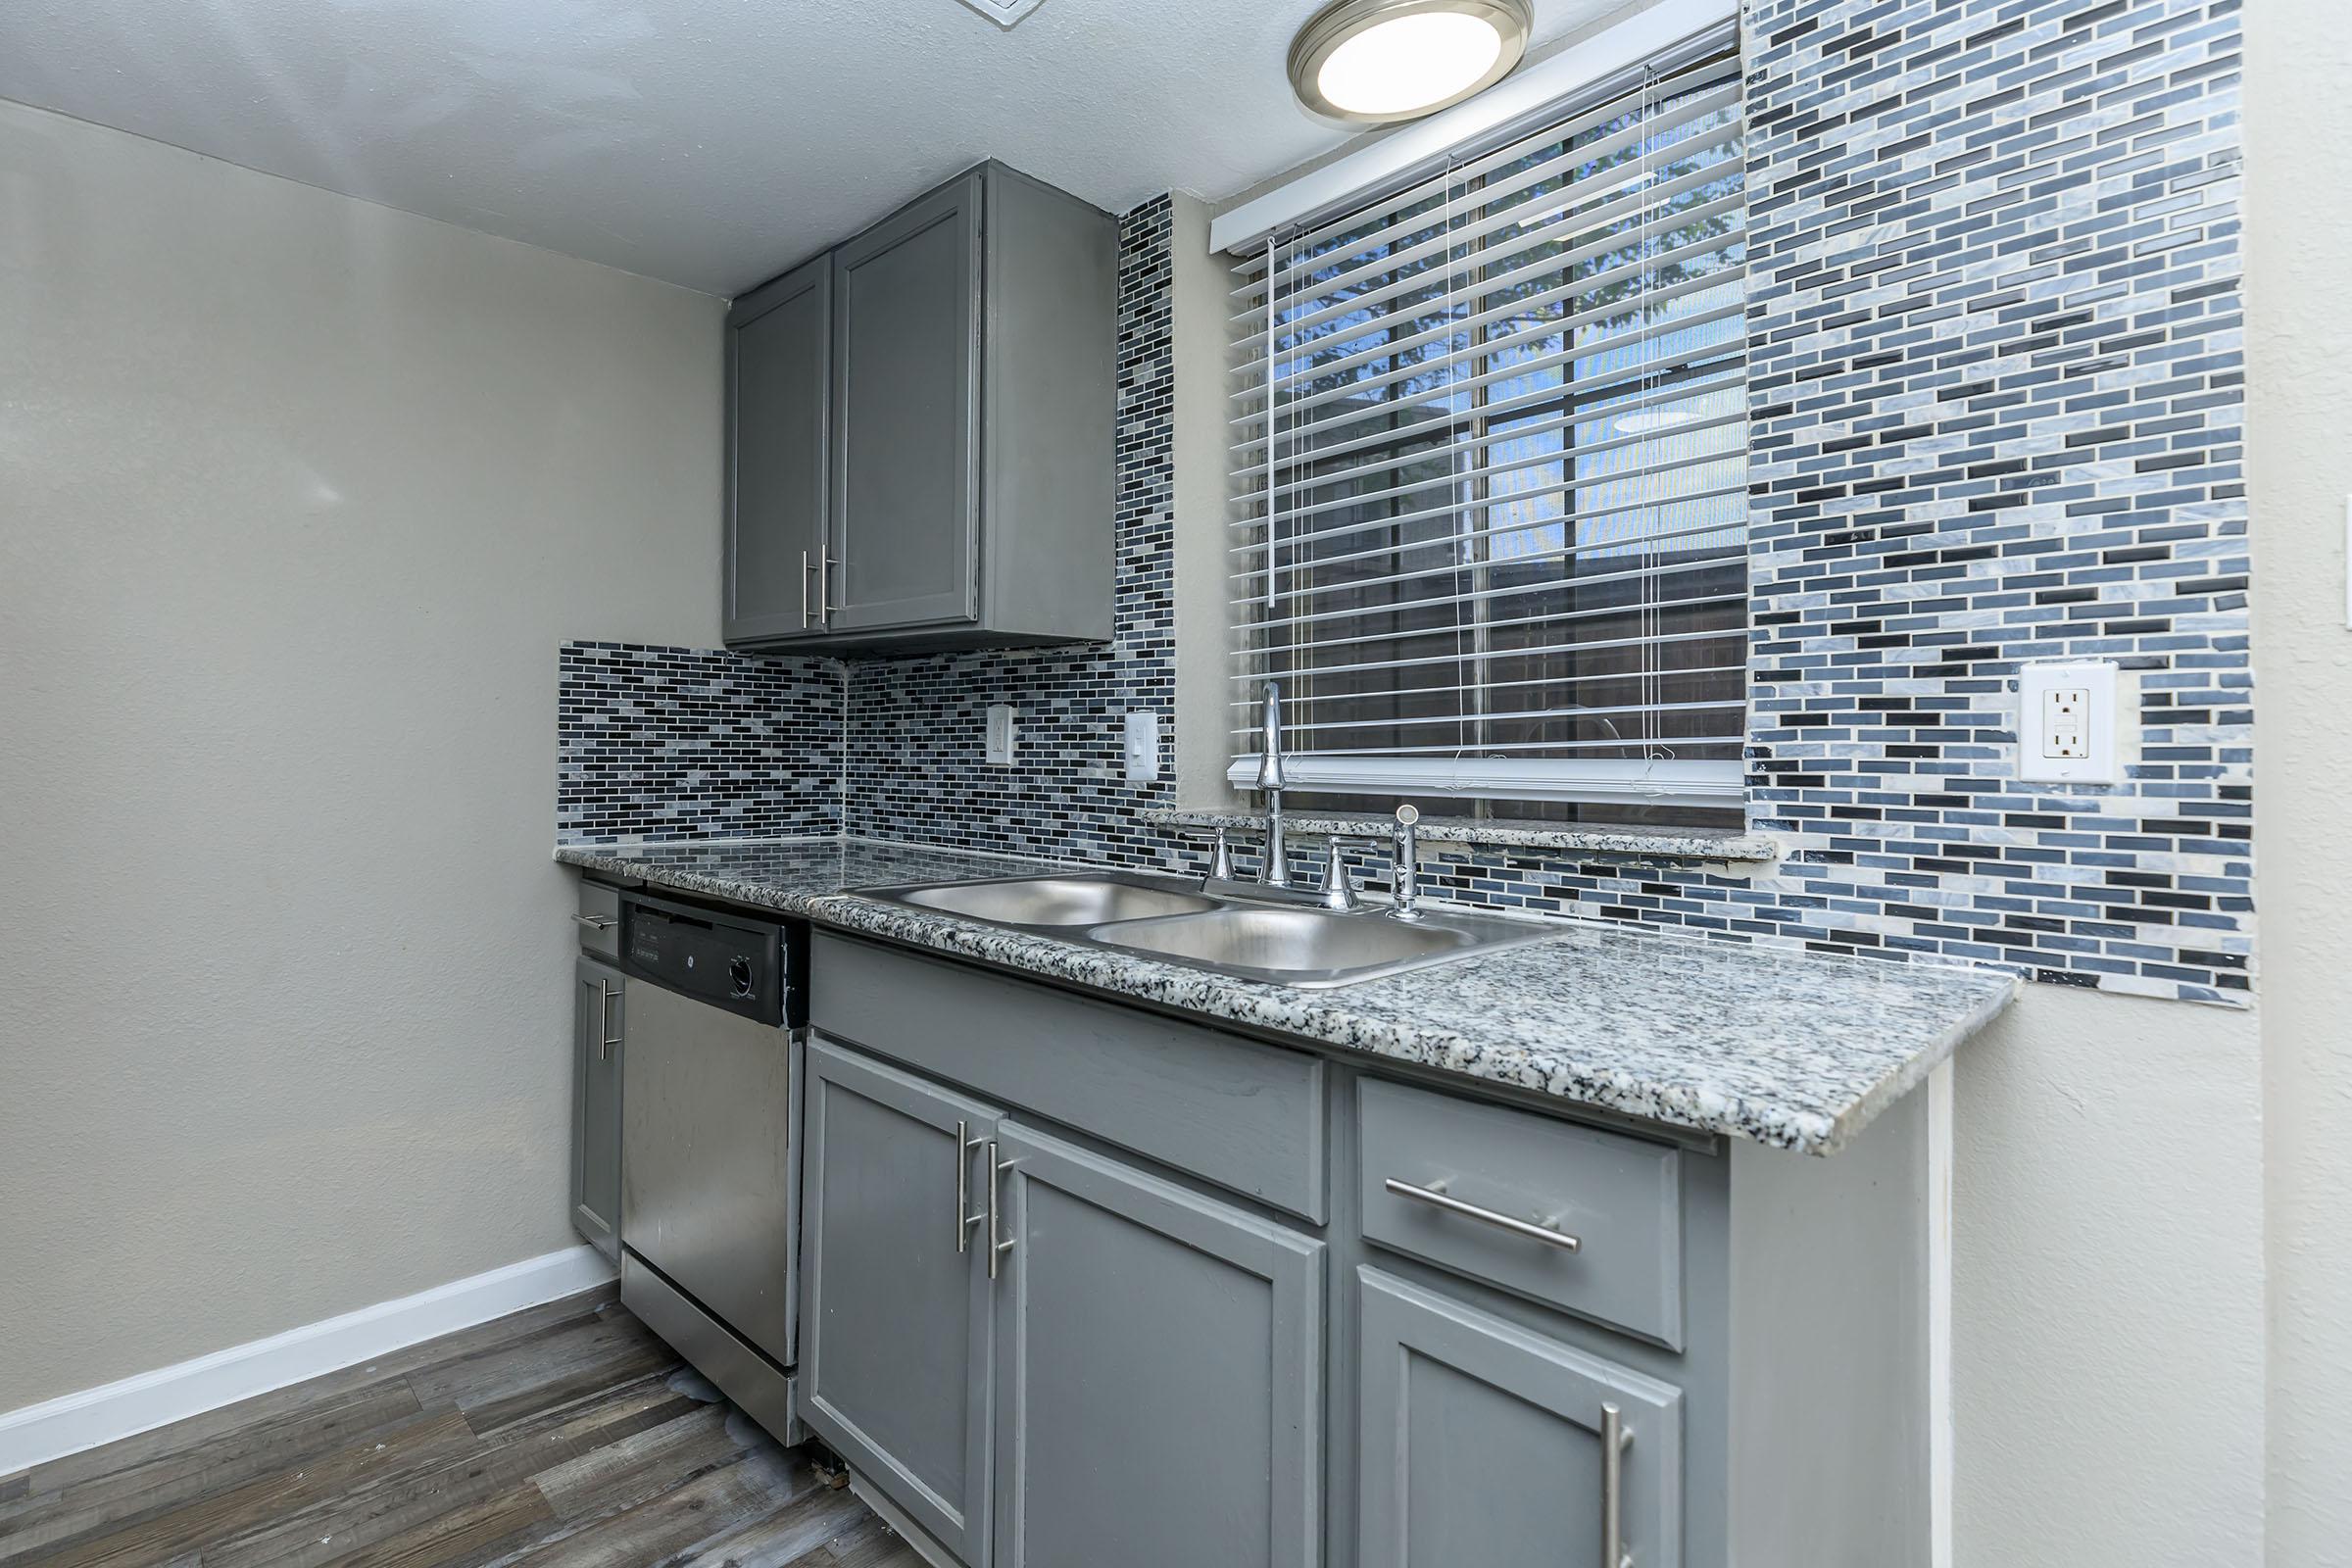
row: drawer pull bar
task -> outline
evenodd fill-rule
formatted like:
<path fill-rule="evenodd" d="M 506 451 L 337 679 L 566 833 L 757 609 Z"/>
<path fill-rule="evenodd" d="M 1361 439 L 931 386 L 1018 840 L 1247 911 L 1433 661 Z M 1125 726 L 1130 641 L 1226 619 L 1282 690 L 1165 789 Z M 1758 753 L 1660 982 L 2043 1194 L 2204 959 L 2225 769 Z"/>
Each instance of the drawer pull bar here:
<path fill-rule="evenodd" d="M 598 914 L 575 913 L 570 916 L 574 922 L 591 931 L 602 932 L 613 928 L 619 922 L 612 916 Z"/>
<path fill-rule="evenodd" d="M 1581 1239 L 1558 1228 L 1556 1223 L 1538 1224 L 1466 1202 L 1447 1194 L 1442 1183 L 1420 1186 L 1388 1177 L 1384 1186 L 1391 1195 L 1463 1216 L 1573 1253 L 1581 1251 Z"/>
<path fill-rule="evenodd" d="M 1621 1408 L 1613 1402 L 1602 1403 L 1602 1421 L 1603 1549 L 1602 1562 L 1606 1568 L 1633 1568 L 1633 1555 L 1623 1547 L 1623 1454 L 1634 1435 L 1624 1427 Z"/>

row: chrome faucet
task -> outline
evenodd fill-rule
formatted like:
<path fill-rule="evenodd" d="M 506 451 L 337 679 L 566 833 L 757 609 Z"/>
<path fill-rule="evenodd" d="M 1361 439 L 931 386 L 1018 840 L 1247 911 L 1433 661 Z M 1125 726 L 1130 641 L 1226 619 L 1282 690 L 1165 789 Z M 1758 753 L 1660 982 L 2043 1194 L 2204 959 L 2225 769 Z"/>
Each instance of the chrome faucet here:
<path fill-rule="evenodd" d="M 1422 919 L 1417 883 L 1417 836 L 1418 808 L 1408 803 L 1397 807 L 1395 812 L 1393 893 L 1390 916 L 1402 921 L 1416 921 Z"/>
<path fill-rule="evenodd" d="M 1282 811 L 1282 794 L 1287 785 L 1282 749 L 1281 686 L 1278 680 L 1265 681 L 1262 707 L 1260 760 L 1255 788 L 1266 795 L 1264 856 L 1259 872 L 1262 885 L 1288 888 L 1292 883 L 1288 864 L 1285 823 Z"/>

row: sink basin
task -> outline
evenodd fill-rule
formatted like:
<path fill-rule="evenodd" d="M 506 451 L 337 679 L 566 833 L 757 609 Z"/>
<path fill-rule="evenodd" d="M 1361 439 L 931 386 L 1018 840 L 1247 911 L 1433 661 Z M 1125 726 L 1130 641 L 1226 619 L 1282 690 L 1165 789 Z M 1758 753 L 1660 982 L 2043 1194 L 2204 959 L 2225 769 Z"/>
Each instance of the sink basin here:
<path fill-rule="evenodd" d="M 1068 941 L 1240 978 L 1312 988 L 1340 986 L 1546 939 L 1554 933 L 1528 924 L 1485 917 L 1434 913 L 1417 922 L 1396 922 L 1375 907 L 1343 913 L 1312 906 L 1207 894 L 1179 879 L 1133 872 L 1072 874 L 863 889 L 867 897 L 1011 928 L 1045 932 Z"/>
<path fill-rule="evenodd" d="M 1217 909 L 1218 902 L 1205 896 L 1121 880 L 1074 876 L 952 884 L 897 890 L 887 895 L 897 902 L 996 923 L 1054 928 L 1087 926 Z"/>
<path fill-rule="evenodd" d="M 1414 923 L 1398 922 L 1376 912 L 1339 913 L 1307 908 L 1228 905 L 1209 911 L 1136 921 L 1089 933 L 1094 943 L 1215 972 L 1307 987 L 1340 985 L 1402 972 L 1454 958 L 1542 940 L 1549 933 L 1505 921 L 1435 915 Z"/>

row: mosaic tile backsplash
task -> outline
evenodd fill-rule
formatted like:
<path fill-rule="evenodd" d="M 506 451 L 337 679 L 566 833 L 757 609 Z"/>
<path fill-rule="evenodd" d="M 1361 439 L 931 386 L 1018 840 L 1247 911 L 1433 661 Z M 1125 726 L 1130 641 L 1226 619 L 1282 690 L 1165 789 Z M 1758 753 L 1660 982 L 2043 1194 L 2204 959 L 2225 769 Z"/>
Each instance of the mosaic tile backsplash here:
<path fill-rule="evenodd" d="M 1792 847 L 1778 874 L 1751 883 L 1693 866 L 1563 852 L 1450 850 L 1425 858 L 1424 882 L 1437 896 L 1870 956 L 1992 962 L 2055 983 L 2224 1002 L 2243 1001 L 2252 980 L 2249 568 L 2242 482 L 2236 0 L 1750 0 L 1746 10 L 1752 462 L 1749 820 Z M 838 820 L 850 833 L 1122 863 L 1166 864 L 1170 838 L 1135 817 L 1172 793 L 1121 784 L 1117 713 L 1148 705 L 1172 723 L 1168 208 L 1162 200 L 1122 224 L 1117 640 L 1105 650 L 973 654 L 856 662 L 845 673 L 847 790 Z M 2120 661 L 2138 684 L 2137 758 L 2125 786 L 2062 791 L 2014 781 L 2012 678 L 2023 661 Z M 1023 767 L 981 766 L 982 711 L 1000 700 L 1023 710 Z"/>
<path fill-rule="evenodd" d="M 560 844 L 593 844 L 644 839 L 769 837 L 840 832 L 843 669 L 826 661 L 752 659 L 723 652 L 579 641 L 559 650 L 559 770 L 557 829 Z"/>

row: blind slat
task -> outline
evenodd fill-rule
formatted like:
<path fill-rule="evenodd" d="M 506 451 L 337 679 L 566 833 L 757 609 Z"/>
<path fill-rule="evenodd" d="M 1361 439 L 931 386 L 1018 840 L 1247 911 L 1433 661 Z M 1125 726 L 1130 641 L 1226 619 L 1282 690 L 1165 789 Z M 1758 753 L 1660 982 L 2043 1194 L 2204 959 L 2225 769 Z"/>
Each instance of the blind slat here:
<path fill-rule="evenodd" d="M 1711 605 L 1744 602 L 1744 588 L 1735 591 L 1683 597 L 1675 600 L 1601 606 L 1520 617 L 1528 623 L 1586 620 L 1597 616 L 1660 612 L 1675 608 L 1690 609 Z M 1391 605 L 1313 613 L 1261 620 L 1258 624 L 1268 630 L 1309 626 L 1323 626 L 1380 615 L 1394 615 L 1401 606 Z M 1442 603 L 1481 604 L 1538 593 L 1555 593 L 1576 583 L 1550 582 L 1478 590 L 1455 595 L 1445 601 L 1414 602 L 1409 608 L 1421 609 Z"/>
<path fill-rule="evenodd" d="M 1713 639 L 1745 641 L 1746 629 L 1742 626 L 1613 639 L 1580 638 L 1566 642 L 1494 650 L 1482 656 L 1456 646 L 1444 653 L 1412 658 L 1341 663 L 1300 665 L 1294 662 L 1300 650 L 1282 648 L 1248 650 L 1244 657 L 1268 662 L 1289 661 L 1282 671 L 1266 669 L 1232 671 L 1227 678 L 1230 682 L 1260 682 L 1270 673 L 1295 673 L 1310 677 L 1334 676 L 1350 673 L 1423 667 L 1435 664 L 1468 662 L 1478 659 L 1516 659 L 1635 647 L 1658 647 Z M 1395 637 L 1379 637 L 1367 640 L 1388 643 L 1456 636 L 1450 628 Z M 1308 651 L 1328 651 L 1336 644 L 1319 641 Z"/>
<path fill-rule="evenodd" d="M 1586 460 L 1592 454 L 1586 448 L 1560 448 L 1439 476 L 1410 485 L 1276 512 L 1272 539 L 1265 538 L 1266 516 L 1253 512 L 1234 524 L 1238 528 L 1256 528 L 1262 537 L 1229 549 L 1229 554 L 1279 549 L 1449 514 L 1461 509 L 1456 505 L 1360 519 L 1328 529 L 1288 526 L 1339 512 L 1541 467 L 1559 466 Z M 1489 506 L 1518 505 L 1576 489 L 1587 489 L 1671 472 L 1704 463 L 1727 461 L 1743 456 L 1739 450 L 1698 450 L 1635 467 L 1563 475 L 1559 483 L 1512 490 L 1482 503 Z M 1499 446 L 1523 438 L 1516 430 L 1488 444 Z M 1422 548 L 1436 540 L 1400 542 L 1394 549 Z M 1563 518 L 1542 517 L 1503 526 L 1523 526 Z M 1463 530 L 1445 537 L 1467 538 L 1489 530 Z M 1620 502 L 1602 510 L 1612 511 L 1648 502 Z M 1655 504 L 1669 504 L 1689 497 L 1676 495 L 1659 498 Z M 1329 564 L 1340 558 L 1309 558 L 1317 564 Z M 1670 433 L 1678 438 L 1692 432 L 1678 427 Z M 1665 445 L 1652 435 L 1651 444 Z"/>
<path fill-rule="evenodd" d="M 1482 299 L 1624 248 L 1664 224 L 1685 225 L 1745 214 L 1745 196 L 1718 195 L 1677 206 L 1674 201 L 1740 175 L 1737 165 L 1715 165 L 1660 186 L 1650 186 L 1594 213 L 1570 235 L 1539 225 L 1500 247 L 1463 247 L 1463 261 L 1442 272 L 1419 272 L 1333 302 L 1299 318 L 1277 318 L 1275 355 L 1295 355 L 1352 331 L 1368 331 L 1402 313 L 1424 313 Z M 1229 348 L 1230 368 L 1255 376 L 1265 358 L 1265 312 L 1237 319 L 1236 325 L 1252 319 L 1257 329 Z M 1632 225 L 1551 254 L 1528 254 L 1615 222 Z M 1380 314 L 1371 308 L 1417 293 L 1424 298 Z M 1342 322 L 1328 331 L 1306 331 L 1329 322 Z M 1361 314 L 1365 322 L 1345 324 Z"/>
<path fill-rule="evenodd" d="M 1474 540 L 1539 527 L 1569 524 L 1669 505 L 1744 495 L 1747 481 L 1743 478 L 1736 482 L 1692 490 L 1662 501 L 1613 501 L 1590 508 L 1523 520 L 1491 521 L 1446 537 Z M 1273 551 L 1451 515 L 1462 508 L 1450 506 L 1347 525 L 1317 533 L 1275 539 Z M 1539 499 L 1576 488 L 1607 482 L 1571 480 L 1555 486 L 1516 493 L 1511 500 Z M 1273 562 L 1270 569 L 1278 576 L 1293 569 L 1308 569 L 1319 563 L 1309 558 L 1293 563 Z M 1728 531 L 1742 526 L 1739 520 L 1706 523 L 1699 531 Z M 1270 567 L 1255 566 L 1232 573 L 1237 577 L 1264 577 Z M 1709 454 L 1695 462 L 1730 462 L 1740 454 Z M 1491 513 L 1503 503 L 1492 503 L 1472 510 Z M 1262 539 L 1250 548 L 1262 551 L 1268 547 Z M 1398 545 L 1398 551 L 1418 546 Z"/>
<path fill-rule="evenodd" d="M 1523 687 L 1564 687 L 1597 681 L 1623 682 L 1633 677 L 1626 671 L 1599 670 L 1569 674 L 1551 673 L 1509 680 L 1470 684 L 1397 687 L 1382 695 L 1396 699 L 1452 695 L 1465 692 L 1494 692 Z M 1286 690 L 1284 705 L 1286 714 L 1321 705 L 1363 701 L 1363 693 L 1348 691 L 1298 693 Z M 1715 664 L 1667 669 L 1660 672 L 1665 679 L 1696 678 L 1734 672 L 1745 666 L 1735 664 Z M 1465 664 L 1527 657 L 1518 650 L 1483 655 L 1464 653 L 1447 662 Z M 1247 727 L 1256 727 L 1259 705 L 1247 694 L 1235 697 L 1227 706 L 1250 718 Z M 1333 673 L 1321 666 L 1300 666 L 1290 671 L 1296 679 L 1314 681 Z M 1259 680 L 1264 677 L 1253 674 L 1232 678 Z"/>
<path fill-rule="evenodd" d="M 1744 738 L 1737 733 L 1694 737 L 1670 737 L 1654 739 L 1642 737 L 1579 741 L 1525 743 L 1511 747 L 1512 754 L 1566 754 L 1601 751 L 1622 752 L 1634 748 L 1652 748 L 1664 754 L 1709 746 L 1735 748 L 1744 745 Z M 1317 748 L 1313 755 L 1323 757 L 1440 757 L 1484 750 L 1476 744 L 1465 746 L 1457 744 L 1368 748 Z"/>
<path fill-rule="evenodd" d="M 1401 275 L 1354 293 L 1316 293 L 1303 299 L 1324 301 L 1287 316 L 1278 300 L 1272 326 L 1278 353 L 1328 334 L 1307 335 L 1310 328 L 1341 320 L 1395 299 L 1425 292 L 1434 300 L 1472 289 L 1488 295 L 1525 275 L 1540 275 L 1565 265 L 1592 260 L 1623 246 L 1627 237 L 1621 230 L 1588 240 L 1557 257 L 1527 258 L 1531 250 L 1621 225 L 1649 226 L 1667 216 L 1690 223 L 1742 210 L 1740 200 L 1729 195 L 1675 205 L 1684 197 L 1743 176 L 1743 165 L 1728 159 L 1662 182 L 1641 185 L 1618 198 L 1568 214 L 1563 221 L 1535 224 L 1505 243 L 1477 246 L 1459 229 L 1431 243 L 1430 256 L 1462 249 L 1461 261 Z M 1233 327 L 1249 329 L 1249 337 L 1232 345 L 1248 365 L 1262 357 L 1269 323 L 1263 306 L 1231 318 Z"/>
<path fill-rule="evenodd" d="M 1606 172 L 1568 181 L 1557 195 L 1537 194 L 1506 205 L 1475 221 L 1446 230 L 1446 210 L 1424 211 L 1376 241 L 1353 250 L 1307 255 L 1278 275 L 1274 301 L 1279 324 L 1296 324 L 1280 318 L 1284 301 L 1347 295 L 1353 279 L 1380 277 L 1509 228 L 1530 225 L 1575 228 L 1594 221 L 1590 213 L 1625 199 L 1626 187 L 1665 184 L 1654 176 L 1712 148 L 1738 143 L 1737 123 L 1708 124 L 1711 115 L 1663 122 L 1650 134 L 1632 138 L 1650 144 L 1651 152 L 1612 164 Z M 1263 320 L 1263 289 L 1253 292 L 1256 308 L 1233 313 L 1235 322 Z M 1396 248 L 1388 242 L 1397 233 L 1418 234 L 1436 227 L 1441 233 Z M 1463 206 L 1489 207 L 1482 191 L 1457 186 Z M 1718 178 L 1742 172 L 1737 158 L 1727 161 Z M 1676 141 L 1661 140 L 1656 131 L 1688 131 Z M 1335 267 L 1334 259 L 1366 258 L 1351 267 Z"/>
<path fill-rule="evenodd" d="M 1553 143 L 1571 139 L 1627 114 L 1643 90 L 1674 96 L 1693 90 L 1739 102 L 1738 81 L 1711 88 L 1703 84 L 1722 78 L 1724 62 L 1708 61 L 1693 65 L 1648 88 L 1623 92 L 1558 122 L 1524 135 L 1485 156 L 1448 169 L 1373 205 L 1381 213 L 1404 212 L 1443 195 L 1448 184 L 1478 180 Z M 1292 243 L 1306 251 L 1346 235 L 1364 222 L 1364 208 L 1297 237 Z M 1264 281 L 1262 250 L 1238 258 L 1234 270 L 1237 276 L 1250 280 L 1234 290 L 1236 296 L 1254 291 L 1262 296 Z"/>
<path fill-rule="evenodd" d="M 1660 253 L 1673 266 L 1687 266 L 1699 259 L 1716 258 L 1718 266 L 1671 284 L 1550 318 L 1540 315 L 1545 306 L 1607 292 L 1643 268 L 1614 268 L 1544 289 L 1473 315 L 1446 318 L 1443 325 L 1424 328 L 1403 338 L 1385 341 L 1276 378 L 1276 399 L 1282 409 L 1299 406 L 1283 400 L 1283 389 L 1343 374 L 1361 366 L 1399 358 L 1412 348 L 1464 338 L 1461 350 L 1414 361 L 1413 371 L 1431 374 L 1462 359 L 1503 352 L 1534 337 L 1563 336 L 1594 321 L 1610 319 L 1637 308 L 1645 310 L 1713 287 L 1722 287 L 1739 280 L 1738 266 L 1723 254 L 1744 246 L 1744 232 L 1728 231 Z M 1229 395 L 1232 400 L 1253 399 L 1262 408 L 1264 390 L 1262 374 L 1249 387 Z M 1515 330 L 1472 337 L 1477 330 L 1525 318 Z M 1318 340 L 1354 342 L 1357 336 L 1382 330 L 1377 318 L 1354 335 Z M 1539 275 L 1551 276 L 1560 270 L 1546 266 Z M 1263 361 L 1252 361 L 1250 369 L 1261 369 Z"/>
<path fill-rule="evenodd" d="M 1448 393 L 1477 392 L 1497 383 L 1538 375 L 1641 340 L 1642 333 L 1638 329 L 1588 344 L 1490 368 L 1449 381 Z M 1618 386 L 1636 387 L 1661 374 L 1708 364 L 1710 358 L 1732 350 L 1732 345 L 1700 345 L 1688 354 L 1650 365 L 1615 366 L 1589 375 L 1541 388 L 1553 399 Z M 1280 443 L 1286 437 L 1293 442 L 1293 462 L 1298 461 L 1299 439 L 1397 412 L 1400 404 L 1386 401 L 1278 431 L 1276 440 L 1277 467 L 1282 466 Z M 1692 317 L 1681 318 L 1675 325 L 1685 328 L 1744 318 L 1743 302 L 1733 302 Z M 1263 411 L 1236 416 L 1235 423 L 1266 423 Z M 1429 425 L 1449 426 L 1460 421 L 1458 416 L 1429 419 Z M 1303 455 L 1310 461 L 1316 454 L 1310 449 Z M 1421 405 L 1403 404 L 1407 410 Z"/>
<path fill-rule="evenodd" d="M 1743 389 L 1744 377 L 1735 363 L 1734 372 L 1673 381 L 1599 408 L 1553 416 L 1541 424 L 1522 422 L 1522 416 L 1532 410 L 1546 408 L 1618 378 L 1616 373 L 1539 389 L 1483 407 L 1480 417 L 1489 428 L 1508 421 L 1511 435 L 1677 404 L 1719 391 Z M 1366 451 L 1384 451 L 1388 456 L 1352 469 L 1297 477 L 1276 491 L 1319 486 L 1422 461 L 1447 451 L 1456 451 L 1491 443 L 1494 435 L 1476 432 L 1444 448 L 1396 449 L 1442 431 L 1451 434 L 1463 421 L 1449 416 L 1434 417 L 1389 431 L 1379 431 L 1316 449 L 1275 466 L 1290 467 Z M 1228 448 L 1237 458 L 1232 470 L 1235 482 L 1262 478 L 1267 466 L 1263 460 L 1246 465 L 1237 462 L 1241 453 L 1262 450 L 1263 440 L 1239 443 Z M 1265 486 L 1253 483 L 1236 494 L 1237 501 L 1262 500 Z"/>

